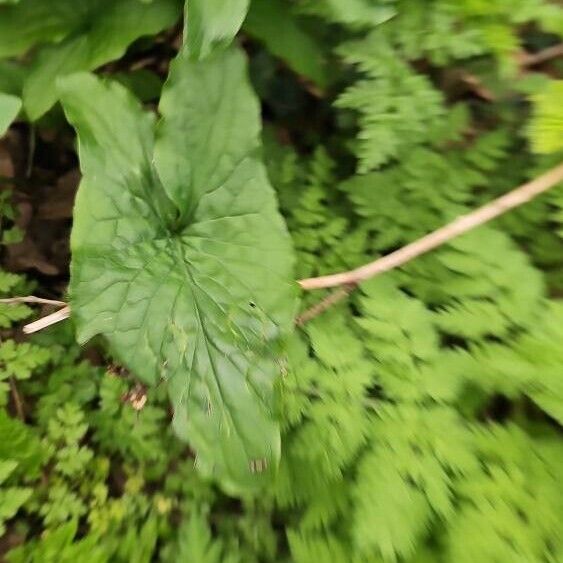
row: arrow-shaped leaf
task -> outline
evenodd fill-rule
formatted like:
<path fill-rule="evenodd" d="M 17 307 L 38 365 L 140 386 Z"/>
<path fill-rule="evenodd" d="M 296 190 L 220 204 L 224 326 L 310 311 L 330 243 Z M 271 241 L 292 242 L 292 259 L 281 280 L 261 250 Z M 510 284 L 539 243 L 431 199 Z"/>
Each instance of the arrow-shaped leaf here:
<path fill-rule="evenodd" d="M 275 348 L 280 335 L 291 327 L 295 304 L 290 241 L 259 157 L 259 105 L 247 82 L 244 57 L 233 49 L 213 55 L 203 63 L 192 62 L 182 53 L 173 64 L 160 107 L 163 118 L 154 136 L 154 121 L 120 85 L 104 83 L 88 74 L 77 74 L 62 81 L 62 102 L 69 119 L 78 131 L 81 167 L 84 177 L 77 196 L 72 237 L 71 304 L 81 342 L 99 333 L 106 337 L 118 358 L 149 385 L 166 379 L 175 411 L 174 426 L 194 447 L 202 468 L 219 476 L 230 491 L 256 487 L 275 466 L 279 455 L 279 432 L 272 414 L 272 383 L 278 371 Z"/>

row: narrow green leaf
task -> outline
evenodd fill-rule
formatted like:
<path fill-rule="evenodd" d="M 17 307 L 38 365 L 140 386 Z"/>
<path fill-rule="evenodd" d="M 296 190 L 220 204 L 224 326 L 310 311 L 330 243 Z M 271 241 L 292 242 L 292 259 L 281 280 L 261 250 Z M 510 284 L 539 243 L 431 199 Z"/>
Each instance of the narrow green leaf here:
<path fill-rule="evenodd" d="M 312 36 L 301 28 L 297 19 L 291 12 L 288 5 L 280 0 L 269 0 L 268 2 L 258 1 L 252 2 L 244 27 L 245 31 L 262 41 L 272 53 L 286 61 L 289 66 L 298 73 L 310 79 L 323 88 L 327 86 L 328 78 L 326 54 Z"/>
<path fill-rule="evenodd" d="M 21 101 L 18 97 L 6 94 L 0 93 L 0 137 L 4 135 L 12 122 L 16 117 L 21 107 Z"/>
<path fill-rule="evenodd" d="M 185 9 L 184 41 L 187 46 L 192 59 L 199 60 L 207 56 L 215 46 L 228 45 L 240 29 L 245 18 L 249 4 L 249 0 L 186 0 Z"/>
<path fill-rule="evenodd" d="M 23 54 L 33 46 L 39 43 L 61 40 L 80 24 L 93 0 L 78 2 L 71 0 L 22 0 L 16 4 L 0 5 L 0 58 Z"/>
<path fill-rule="evenodd" d="M 254 488 L 274 470 L 279 456 L 279 432 L 272 414 L 273 381 L 278 373 L 276 343 L 280 335 L 291 328 L 295 305 L 290 242 L 258 154 L 259 106 L 247 82 L 244 58 L 238 51 L 228 49 L 200 63 L 190 62 L 186 53 L 177 57 L 161 102 L 162 121 L 154 148 L 153 121 L 120 85 L 105 84 L 88 74 L 78 74 L 63 80 L 62 101 L 69 120 L 78 130 L 83 179 L 77 198 L 72 236 L 71 301 L 80 342 L 99 334 L 106 336 L 118 358 L 146 383 L 155 385 L 161 378 L 167 381 L 175 412 L 174 425 L 180 435 L 187 438 L 196 451 L 198 464 L 206 472 L 218 476 L 229 491 Z"/>
<path fill-rule="evenodd" d="M 45 113 L 57 100 L 56 79 L 75 72 L 85 70 L 92 70 L 110 61 L 121 57 L 132 42 L 142 36 L 154 34 L 173 24 L 179 16 L 179 6 L 177 0 L 155 0 L 150 3 L 142 3 L 137 0 L 118 0 L 97 11 L 88 18 L 87 32 L 78 31 L 60 43 L 43 48 L 34 62 L 24 86 L 23 94 L 24 106 L 30 118 L 35 120 Z"/>
<path fill-rule="evenodd" d="M 20 64 L 9 60 L 0 60 L 0 91 L 4 93 L 20 97 L 22 92 L 24 80 L 27 72 L 27 68 Z"/>
<path fill-rule="evenodd" d="M 248 165 L 245 161 L 251 162 L 253 167 L 258 166 L 258 161 L 248 159 L 250 154 L 259 150 L 259 136 L 260 130 L 259 105 L 246 80 L 243 57 L 231 50 L 228 55 L 216 57 L 210 64 L 190 62 L 185 54 L 181 55 L 172 64 L 170 74 L 162 95 L 159 109 L 164 118 L 157 131 L 158 140 L 155 151 L 157 169 L 170 198 L 175 203 L 183 218 L 191 215 L 203 195 L 214 190 L 227 180 L 237 165 Z"/>

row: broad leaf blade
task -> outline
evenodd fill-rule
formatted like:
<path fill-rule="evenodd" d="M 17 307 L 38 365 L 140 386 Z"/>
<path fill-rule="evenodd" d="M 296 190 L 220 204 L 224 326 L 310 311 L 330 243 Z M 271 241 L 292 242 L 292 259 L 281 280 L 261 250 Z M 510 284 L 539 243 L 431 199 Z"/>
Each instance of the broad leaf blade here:
<path fill-rule="evenodd" d="M 27 72 L 27 68 L 21 64 L 12 61 L 4 60 L 0 60 L 0 91 L 3 93 L 21 97 L 23 85 Z"/>
<path fill-rule="evenodd" d="M 221 57 L 216 57 L 211 65 L 191 61 L 184 52 L 172 63 L 170 73 L 160 101 L 159 109 L 165 120 L 159 124 L 155 163 L 166 191 L 183 216 L 191 215 L 204 193 L 213 191 L 225 181 L 234 168 L 253 152 L 259 150 L 259 105 L 245 78 L 244 59 L 236 51 L 230 51 Z"/>
<path fill-rule="evenodd" d="M 249 0 L 186 0 L 185 7 L 185 16 L 184 39 L 192 59 L 199 60 L 207 56 L 215 46 L 228 45 L 242 26 L 249 4 Z"/>
<path fill-rule="evenodd" d="M 275 348 L 279 335 L 290 328 L 294 309 L 291 244 L 276 208 L 274 195 L 257 155 L 260 111 L 246 80 L 243 57 L 235 51 L 225 51 L 200 63 L 192 63 L 182 54 L 175 63 L 162 102 L 163 119 L 153 159 L 166 187 L 165 191 L 152 165 L 153 138 L 149 120 L 122 87 L 104 84 L 89 75 L 78 75 L 64 81 L 62 101 L 69 119 L 78 130 L 84 179 L 77 197 L 74 220 L 71 301 L 81 341 L 100 333 L 106 336 L 118 357 L 139 377 L 151 385 L 165 378 L 175 410 L 175 428 L 195 448 L 201 468 L 220 477 L 225 487 L 234 491 L 255 487 L 275 468 L 279 453 L 279 433 L 272 415 L 273 381 L 278 372 Z M 199 114 L 203 101 L 197 96 L 222 103 L 232 95 L 228 112 L 211 106 Z M 226 81 L 212 85 L 222 90 L 223 96 L 209 96 L 210 77 L 224 75 Z M 214 146 L 213 131 L 221 132 L 222 144 Z M 199 145 L 209 146 L 209 155 L 192 149 Z M 228 89 L 239 82 L 239 92 Z"/>
<path fill-rule="evenodd" d="M 323 89 L 329 84 L 327 62 L 327 54 L 313 36 L 300 27 L 298 18 L 292 13 L 289 5 L 282 0 L 259 0 L 252 3 L 244 25 L 244 30 L 264 43 L 271 52 L 285 60 L 290 67 L 298 73 L 312 80 Z"/>
<path fill-rule="evenodd" d="M 110 61 L 121 57 L 132 42 L 140 37 L 157 33 L 174 23 L 180 14 L 178 0 L 155 0 L 147 5 L 135 0 L 115 0 L 101 7 L 87 17 L 87 32 L 82 32 L 81 28 L 60 43 L 45 47 L 41 51 L 34 62 L 24 86 L 23 94 L 24 106 L 31 120 L 37 119 L 53 106 L 57 100 L 56 79 L 66 75 L 85 70 L 92 70 Z"/>
<path fill-rule="evenodd" d="M 21 107 L 21 101 L 18 97 L 2 93 L 0 93 L 0 137 L 4 135 L 12 122 L 16 117 Z"/>
<path fill-rule="evenodd" d="M 49 41 L 59 41 L 74 29 L 81 20 L 84 14 L 83 3 L 72 0 L 21 0 L 21 2 L 4 5 L 0 5 L 0 58 L 22 54 L 36 44 Z"/>

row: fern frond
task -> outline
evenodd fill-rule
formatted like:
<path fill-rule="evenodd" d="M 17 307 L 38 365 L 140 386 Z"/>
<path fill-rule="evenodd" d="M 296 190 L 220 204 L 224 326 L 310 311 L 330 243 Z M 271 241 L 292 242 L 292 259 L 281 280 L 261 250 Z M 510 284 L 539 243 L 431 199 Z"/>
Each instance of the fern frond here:
<path fill-rule="evenodd" d="M 2 409 L 0 409 L 0 460 L 5 459 L 14 460 L 17 464 L 17 472 L 22 472 L 28 478 L 33 478 L 38 475 L 40 466 L 45 462 L 45 452 L 39 438 L 33 430 L 18 420 L 11 417 Z"/>
<path fill-rule="evenodd" d="M 374 278 L 361 286 L 362 295 L 357 302 L 360 315 L 354 320 L 361 330 L 359 336 L 366 350 L 376 363 L 373 367 L 375 378 L 385 397 L 392 400 L 424 402 L 430 399 L 441 402 L 451 402 L 458 394 L 464 380 L 459 374 L 452 374 L 447 362 L 448 353 L 440 348 L 440 338 L 432 312 L 427 309 L 422 302 L 402 292 L 391 277 Z"/>
<path fill-rule="evenodd" d="M 31 308 L 24 304 L 16 304 L 0 303 L 0 328 L 7 328 L 16 323 L 29 317 L 32 312 Z M 17 294 L 25 294 L 28 284 L 26 284 L 23 276 L 4 271 L 0 269 L 0 297 L 8 297 Z"/>
<path fill-rule="evenodd" d="M 438 121 L 424 140 L 426 144 L 416 147 L 403 157 L 399 163 L 380 171 L 353 177 L 339 185 L 351 202 L 356 213 L 367 220 L 362 224 L 371 235 L 370 245 L 373 252 L 383 252 L 411 242 L 463 214 L 472 206 L 476 188 L 487 185 L 490 172 L 507 156 L 509 147 L 506 130 L 500 130 L 485 134 L 465 150 L 446 149 L 444 145 L 448 143 L 446 132 L 440 129 L 452 120 L 461 119 L 461 127 L 465 122 L 464 118 L 451 117 L 458 111 L 452 110 L 443 121 Z M 458 133 L 446 126 L 446 131 L 455 138 Z"/>
<path fill-rule="evenodd" d="M 100 387 L 100 408 L 93 420 L 94 431 L 94 438 L 104 452 L 118 452 L 125 456 L 129 456 L 140 461 L 157 461 L 165 459 L 167 448 L 171 447 L 171 442 L 166 440 L 171 436 L 169 430 L 163 431 L 163 422 L 167 417 L 165 409 L 159 406 L 153 405 L 150 400 L 146 406 L 139 412 L 135 411 L 130 405 L 123 402 L 122 397 L 128 390 L 128 385 L 126 381 L 115 377 L 107 376 L 102 379 Z"/>
<path fill-rule="evenodd" d="M 32 490 L 28 488 L 16 487 L 9 487 L 1 486 L 15 469 L 17 465 L 17 461 L 0 459 L 0 535 L 4 535 L 6 528 L 5 524 L 10 518 L 14 517 L 20 508 L 31 496 Z"/>
<path fill-rule="evenodd" d="M 368 77 L 357 82 L 342 94 L 337 101 L 337 106 L 359 112 L 359 139 L 356 152 L 359 159 L 359 172 L 364 173 L 378 168 L 390 160 L 400 158 L 427 137 L 427 131 L 434 122 L 445 114 L 445 110 L 440 92 L 434 88 L 426 77 L 415 73 L 397 54 L 381 35 L 374 33 L 363 40 L 343 46 L 340 51 L 345 61 L 355 66 Z"/>
<path fill-rule="evenodd" d="M 551 438 L 530 437 L 514 426 L 507 427 L 493 426 L 476 432 L 476 442 L 481 463 L 477 471 L 467 475 L 458 488 L 462 500 L 457 516 L 450 522 L 447 533 L 447 547 L 450 560 L 462 563 L 505 561 L 523 562 L 532 561 L 557 561 L 563 554 L 563 538 L 560 532 L 560 521 L 563 505 L 560 489 L 562 461 L 561 450 Z"/>
<path fill-rule="evenodd" d="M 179 530 L 178 537 L 177 550 L 175 554 L 176 560 L 183 561 L 197 561 L 203 563 L 220 563 L 224 562 L 221 543 L 213 539 L 208 522 L 202 513 L 194 511 L 182 524 Z"/>
<path fill-rule="evenodd" d="M 505 234 L 490 227 L 481 227 L 475 231 L 454 240 L 447 247 L 411 263 L 398 275 L 406 288 L 428 304 L 436 308 L 435 321 L 442 332 L 473 340 L 479 340 L 489 336 L 505 337 L 512 329 L 529 327 L 541 312 L 545 289 L 542 277 L 538 270 L 532 267 L 527 257 Z"/>
<path fill-rule="evenodd" d="M 85 563 L 108 563 L 111 559 L 104 546 L 99 544 L 99 539 L 94 536 L 75 541 L 77 530 L 77 521 L 71 521 L 45 534 L 40 539 L 30 542 L 10 551 L 7 556 L 8 563 L 44 563 L 48 561 L 56 561 L 60 563 L 70 563 L 78 561 Z"/>
<path fill-rule="evenodd" d="M 356 557 L 350 553 L 350 547 L 341 539 L 334 535 L 318 533 L 302 533 L 297 530 L 288 530 L 287 535 L 292 557 L 295 563 L 319 563 L 320 561 L 328 563 L 360 563 L 364 560 Z M 379 563 L 378 559 L 369 559 L 373 563 Z"/>
<path fill-rule="evenodd" d="M 398 558 L 411 556 L 437 516 L 445 520 L 451 518 L 454 512 L 453 497 L 454 482 L 460 476 L 474 471 L 477 464 L 473 449 L 470 432 L 454 409 L 446 406 L 425 407 L 418 405 L 380 406 L 372 431 L 373 448 L 361 461 L 354 489 L 354 542 L 363 554 L 378 553 L 387 561 L 394 561 Z"/>
<path fill-rule="evenodd" d="M 481 389 L 488 397 L 500 394 L 515 401 L 525 395 L 536 403 L 544 412 L 563 424 L 563 381 L 561 377 L 561 365 L 563 365 L 563 304 L 559 302 L 550 302 L 535 325 L 519 337 L 505 345 L 497 343 L 471 347 L 469 352 L 455 352 L 458 362 L 453 370 L 465 381 L 466 385 Z"/>
<path fill-rule="evenodd" d="M 533 113 L 529 128 L 529 135 L 533 150 L 538 153 L 553 153 L 563 149 L 563 80 L 554 80 L 549 82 L 544 90 L 532 97 L 533 107 Z"/>
<path fill-rule="evenodd" d="M 330 22 L 339 24 L 350 27 L 352 29 L 372 28 L 392 18 L 397 13 L 392 5 L 382 5 L 371 0 L 303 0 L 298 5 L 302 13 L 310 15 L 316 15 Z"/>

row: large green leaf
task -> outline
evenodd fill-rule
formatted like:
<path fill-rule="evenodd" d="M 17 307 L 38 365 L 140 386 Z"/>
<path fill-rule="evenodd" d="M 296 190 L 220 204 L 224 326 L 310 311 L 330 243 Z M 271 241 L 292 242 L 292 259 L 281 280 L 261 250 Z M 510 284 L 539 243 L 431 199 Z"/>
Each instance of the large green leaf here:
<path fill-rule="evenodd" d="M 184 40 L 187 45 L 191 58 L 198 60 L 207 56 L 215 46 L 228 45 L 242 26 L 249 4 L 249 0 L 185 0 L 185 19 Z"/>
<path fill-rule="evenodd" d="M 272 414 L 272 385 L 278 371 L 276 347 L 280 336 L 291 327 L 295 300 L 290 242 L 263 166 L 257 157 L 259 150 L 259 105 L 247 81 L 244 59 L 238 51 L 227 49 L 199 63 L 190 61 L 186 52 L 173 63 L 160 107 L 163 118 L 154 140 L 152 116 L 143 112 L 126 90 L 115 84 L 105 84 L 88 74 L 76 74 L 62 82 L 62 102 L 68 117 L 78 132 L 83 180 L 77 196 L 72 237 L 71 302 L 80 342 L 99 334 L 105 335 L 120 360 L 149 385 L 166 379 L 175 413 L 174 427 L 195 448 L 200 468 L 219 477 L 226 488 L 232 491 L 256 487 L 274 470 L 279 454 L 279 432 Z"/>
<path fill-rule="evenodd" d="M 180 15 L 180 6 L 177 0 L 155 0 L 147 5 L 136 0 L 113 0 L 105 2 L 88 16 L 85 29 L 81 26 L 77 31 L 58 44 L 44 47 L 35 60 L 24 86 L 23 97 L 25 110 L 31 119 L 36 119 L 45 113 L 57 100 L 56 78 L 81 70 L 92 70 L 123 55 L 130 44 L 139 37 L 156 33 L 173 24 Z"/>
<path fill-rule="evenodd" d="M 322 87 L 326 87 L 328 83 L 328 74 L 326 53 L 312 35 L 301 28 L 297 19 L 292 13 L 288 4 L 280 0 L 257 0 L 252 3 L 244 25 L 245 31 L 261 40 L 271 52 L 285 60 L 292 69 L 309 78 Z"/>
<path fill-rule="evenodd" d="M 22 92 L 24 82 L 27 70 L 24 66 L 15 62 L 6 60 L 0 60 L 0 92 L 20 97 Z"/>
<path fill-rule="evenodd" d="M 0 58 L 22 54 L 35 44 L 50 41 L 59 41 L 74 30 L 89 12 L 92 0 L 77 2 L 73 0 L 21 0 L 20 2 L 6 5 L 0 5 Z"/>
<path fill-rule="evenodd" d="M 18 97 L 2 93 L 0 93 L 0 137 L 4 135 L 12 122 L 16 117 L 21 107 L 21 102 Z"/>

